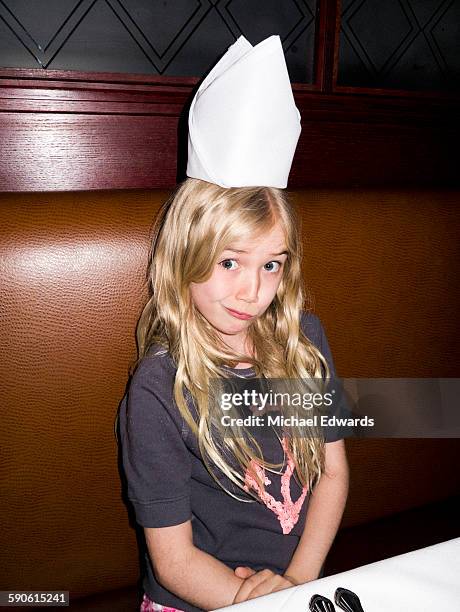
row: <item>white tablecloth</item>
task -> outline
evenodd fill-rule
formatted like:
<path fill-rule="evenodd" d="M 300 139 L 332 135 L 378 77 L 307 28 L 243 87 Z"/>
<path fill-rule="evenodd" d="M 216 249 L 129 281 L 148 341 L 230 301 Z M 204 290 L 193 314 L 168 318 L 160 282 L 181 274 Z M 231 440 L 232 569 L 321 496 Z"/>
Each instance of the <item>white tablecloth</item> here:
<path fill-rule="evenodd" d="M 460 537 L 452 540 L 384 560 L 298 586 L 221 609 L 233 612 L 308 612 L 308 604 L 312 595 L 316 593 L 324 595 L 333 601 L 335 589 L 340 586 L 354 591 L 359 597 L 365 612 L 460 612 Z M 335 605 L 337 612 L 341 609 Z"/>

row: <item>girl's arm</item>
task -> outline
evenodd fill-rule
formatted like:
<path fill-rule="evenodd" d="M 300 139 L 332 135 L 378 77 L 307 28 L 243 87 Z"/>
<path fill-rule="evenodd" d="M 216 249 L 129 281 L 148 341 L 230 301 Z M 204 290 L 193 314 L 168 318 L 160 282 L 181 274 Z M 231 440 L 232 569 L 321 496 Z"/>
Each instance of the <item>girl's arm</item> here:
<path fill-rule="evenodd" d="M 206 610 L 224 607 L 293 586 L 293 582 L 267 569 L 259 572 L 243 568 L 233 571 L 211 555 L 193 546 L 191 520 L 176 526 L 160 528 L 144 528 L 148 548 L 157 580 L 163 587 L 192 604 Z"/>
<path fill-rule="evenodd" d="M 193 545 L 191 520 L 178 525 L 159 528 L 144 528 L 147 546 L 157 580 L 165 588 L 194 606 L 208 610 L 228 606 L 232 604 L 236 594 L 244 581 L 236 576 L 232 569 L 209 554 L 199 549 Z"/>
<path fill-rule="evenodd" d="M 336 534 L 341 521 L 348 493 L 349 473 L 346 456 L 344 440 L 340 440 L 325 444 L 325 470 L 318 484 L 312 492 L 307 512 L 306 522 L 302 536 L 289 565 L 284 575 L 296 583 L 300 584 L 317 579 Z"/>

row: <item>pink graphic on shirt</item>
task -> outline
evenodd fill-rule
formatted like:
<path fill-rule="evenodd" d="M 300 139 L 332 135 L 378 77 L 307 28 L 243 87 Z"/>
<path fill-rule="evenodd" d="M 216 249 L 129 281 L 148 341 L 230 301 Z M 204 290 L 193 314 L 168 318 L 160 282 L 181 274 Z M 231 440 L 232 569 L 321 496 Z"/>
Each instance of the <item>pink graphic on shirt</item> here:
<path fill-rule="evenodd" d="M 250 473 L 251 468 L 256 472 L 265 485 L 271 484 L 271 480 L 266 476 L 265 471 L 255 460 L 251 461 L 245 473 L 245 484 L 244 488 L 247 492 L 251 486 L 258 494 L 262 502 L 271 510 L 276 514 L 282 528 L 283 534 L 288 534 L 293 528 L 298 520 L 300 511 L 308 491 L 308 487 L 305 485 L 300 496 L 296 502 L 292 502 L 290 491 L 290 484 L 292 475 L 295 467 L 293 459 L 289 452 L 287 439 L 283 436 L 282 445 L 284 450 L 288 458 L 287 466 L 281 477 L 281 493 L 283 498 L 283 502 L 277 500 L 270 494 L 266 491 L 262 491 L 256 480 Z"/>
<path fill-rule="evenodd" d="M 177 608 L 173 607 L 165 606 L 152 601 L 147 595 L 148 594 L 144 593 L 142 602 L 140 608 L 140 612 L 184 612 Z"/>

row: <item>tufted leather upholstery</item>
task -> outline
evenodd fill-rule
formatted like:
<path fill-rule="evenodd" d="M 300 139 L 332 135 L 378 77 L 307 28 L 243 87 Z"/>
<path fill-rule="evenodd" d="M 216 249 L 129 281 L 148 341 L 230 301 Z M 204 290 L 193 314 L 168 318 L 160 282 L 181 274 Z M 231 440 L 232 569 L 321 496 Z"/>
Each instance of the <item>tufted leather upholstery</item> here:
<path fill-rule="evenodd" d="M 74 610 L 135 610 L 139 560 L 135 524 L 127 508 L 120 477 L 113 421 L 126 384 L 129 365 L 135 356 L 134 326 L 146 295 L 145 274 L 151 220 L 168 194 L 160 191 L 2 194 L 0 207 L 1 317 L 2 374 L 0 379 L 2 418 L 0 463 L 2 510 L 0 589 L 70 589 Z M 460 295 L 458 276 L 460 214 L 458 208 L 459 192 L 359 191 L 301 191 L 292 194 L 302 220 L 305 252 L 305 277 L 314 297 L 314 306 L 326 329 L 340 376 L 459 376 L 460 347 L 458 319 Z M 347 440 L 352 475 L 351 490 L 342 530 L 331 553 L 333 570 L 360 564 L 350 553 L 350 545 L 375 537 L 376 548 L 369 561 L 394 553 L 378 535 L 398 524 L 400 542 L 415 519 L 403 520 L 419 511 L 419 526 L 409 545 L 415 547 L 430 544 L 437 525 L 426 526 L 424 507 L 436 517 L 436 508 L 449 508 L 460 493 L 460 474 L 456 466 L 460 446 L 457 440 Z"/>

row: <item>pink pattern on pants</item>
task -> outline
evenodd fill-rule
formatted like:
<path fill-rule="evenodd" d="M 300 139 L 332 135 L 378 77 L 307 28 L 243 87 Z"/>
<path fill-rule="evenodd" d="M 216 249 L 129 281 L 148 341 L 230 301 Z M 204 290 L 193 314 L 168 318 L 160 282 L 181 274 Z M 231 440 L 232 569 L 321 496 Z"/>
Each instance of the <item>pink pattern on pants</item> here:
<path fill-rule="evenodd" d="M 148 596 L 144 592 L 143 600 L 140 607 L 140 612 L 184 612 L 176 608 L 161 605 L 150 600 Z"/>

